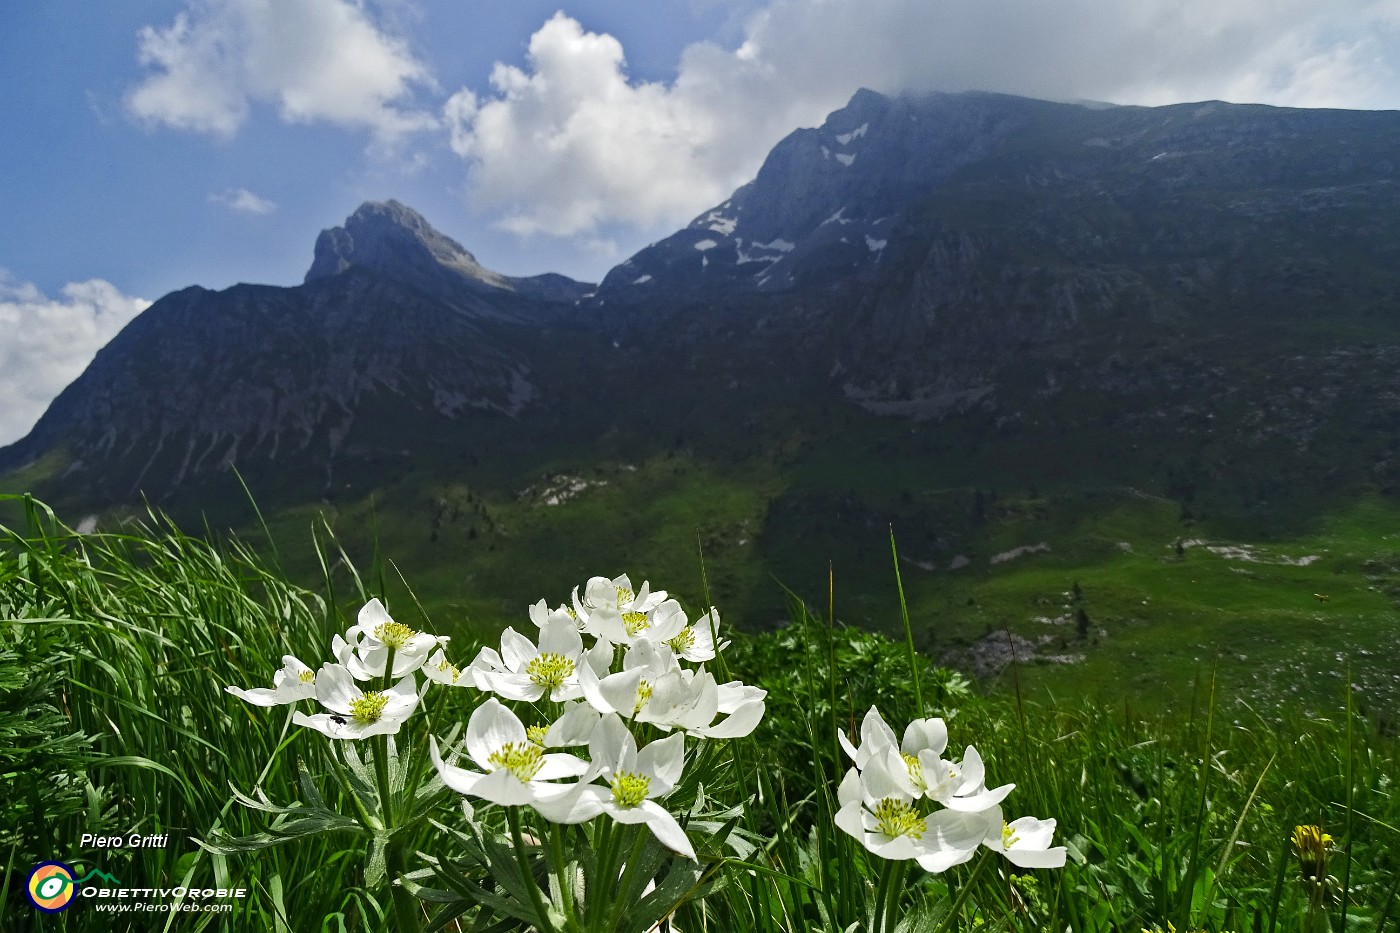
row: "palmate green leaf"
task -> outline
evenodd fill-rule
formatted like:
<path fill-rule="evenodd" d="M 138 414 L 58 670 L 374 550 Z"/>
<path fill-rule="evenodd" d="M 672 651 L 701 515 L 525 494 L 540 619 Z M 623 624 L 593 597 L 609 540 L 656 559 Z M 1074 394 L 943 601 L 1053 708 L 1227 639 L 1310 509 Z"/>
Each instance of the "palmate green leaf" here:
<path fill-rule="evenodd" d="M 321 833 L 345 831 L 364 833 L 364 829 L 358 821 L 331 810 L 322 805 L 306 805 L 298 803 L 288 806 L 274 805 L 260 789 L 251 797 L 232 787 L 234 800 L 249 809 L 274 815 L 274 820 L 265 832 L 235 838 L 216 829 L 208 840 L 195 840 L 200 846 L 211 853 L 223 855 L 238 852 L 255 851 Z"/>

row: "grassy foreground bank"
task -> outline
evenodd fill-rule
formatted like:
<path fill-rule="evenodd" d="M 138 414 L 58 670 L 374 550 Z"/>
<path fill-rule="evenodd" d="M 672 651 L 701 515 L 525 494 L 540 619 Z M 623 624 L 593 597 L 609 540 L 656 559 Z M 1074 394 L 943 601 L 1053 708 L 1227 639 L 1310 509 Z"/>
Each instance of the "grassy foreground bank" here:
<path fill-rule="evenodd" d="M 908 930 L 1077 930 L 1292 930 L 1319 923 L 1293 842 L 1296 825 L 1314 825 L 1331 837 L 1323 912 L 1332 930 L 1380 931 L 1400 925 L 1400 806 L 1395 795 L 1398 748 L 1338 690 L 1331 708 L 1258 707 L 1214 691 L 1209 667 L 1200 669 L 1193 704 L 1175 713 L 1142 720 L 1130 708 L 1021 701 L 1014 689 L 984 697 L 898 643 L 823 619 L 795 602 L 789 627 L 764 636 L 737 636 L 722 662 L 734 675 L 768 690 L 767 716 L 753 736 L 715 746 L 701 795 L 732 808 L 731 845 L 701 852 L 699 880 L 684 891 L 672 919 L 679 930 L 869 930 L 883 865 L 834 825 L 837 786 L 848 765 L 834 736 L 857 727 L 871 704 L 897 729 L 920 716 L 946 717 L 953 747 L 974 742 L 987 762 L 988 784 L 1015 781 L 1016 810 L 1057 819 L 1056 841 L 1070 848 L 1063 870 L 1026 870 L 980 858 L 939 875 L 906 874 L 901 921 Z M 284 803 L 309 795 L 297 762 L 317 762 L 327 738 L 251 709 L 224 692 L 225 685 L 263 685 L 286 653 L 312 659 L 351 622 L 340 609 L 377 595 L 385 584 L 349 575 L 332 542 L 325 545 L 327 590 L 314 592 L 288 584 L 277 568 L 236 544 L 211 544 L 156 524 L 130 534 L 77 536 L 29 500 L 24 525 L 0 531 L 0 779 L 8 805 L 0 822 L 5 878 L 0 910 L 2 929 L 383 930 L 392 924 L 389 901 L 366 878 L 366 845 L 350 832 L 329 831 L 247 853 L 218 854 L 195 841 L 264 834 L 273 817 L 236 802 L 234 790 Z M 226 913 L 170 911 L 116 917 L 83 900 L 52 916 L 34 910 L 23 891 L 31 867 L 47 859 L 105 873 L 132 887 L 246 889 Z M 412 837 L 407 872 L 425 869 L 429 859 L 466 863 L 451 811 Z M 447 929 L 519 929 L 523 925 L 469 904 L 421 901 L 424 928 L 439 917 Z M 450 620 L 428 619 L 402 597 L 391 607 L 401 620 L 427 631 L 451 631 Z M 464 722 L 484 697 L 469 689 L 452 692 L 444 722 Z M 85 837 L 164 837 L 165 845 L 97 847 Z M 314 771 L 310 778 L 334 810 L 341 790 Z M 476 815 L 507 841 L 505 819 L 480 806 Z M 568 593 L 521 593 L 520 612 L 542 596 L 555 605 Z M 703 608 L 703 593 L 680 593 L 693 617 Z M 454 657 L 470 658 L 476 647 L 453 643 Z"/>

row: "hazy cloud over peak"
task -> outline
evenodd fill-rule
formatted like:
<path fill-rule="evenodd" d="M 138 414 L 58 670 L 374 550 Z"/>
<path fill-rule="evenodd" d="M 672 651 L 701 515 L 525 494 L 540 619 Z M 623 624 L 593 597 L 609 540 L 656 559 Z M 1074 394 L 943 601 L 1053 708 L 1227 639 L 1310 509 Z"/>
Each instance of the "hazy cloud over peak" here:
<path fill-rule="evenodd" d="M 1392 0 L 1349 0 L 1324 6 L 1302 0 L 1148 0 L 1130 5 L 1110 0 L 992 0 L 774 0 L 749 16 L 736 48 L 698 41 L 685 50 L 673 80 L 662 83 L 631 80 L 622 43 L 557 12 L 531 37 L 525 68 L 497 63 L 485 93 L 464 88 L 452 96 L 443 111 L 453 149 L 468 162 L 472 205 L 497 216 L 500 227 L 522 234 L 578 235 L 616 224 L 635 227 L 683 223 L 752 177 L 771 145 L 796 126 L 817 124 L 862 85 L 885 92 L 980 89 L 1054 99 L 1092 99 L 1149 104 L 1216 98 L 1300 106 L 1400 107 L 1400 4 Z"/>

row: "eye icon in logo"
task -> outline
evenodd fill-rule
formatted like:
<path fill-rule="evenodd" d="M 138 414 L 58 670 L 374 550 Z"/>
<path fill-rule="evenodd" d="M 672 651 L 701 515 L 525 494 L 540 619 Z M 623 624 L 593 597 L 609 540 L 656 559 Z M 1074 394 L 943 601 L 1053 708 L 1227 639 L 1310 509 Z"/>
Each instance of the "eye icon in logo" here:
<path fill-rule="evenodd" d="M 75 895 L 75 884 L 72 870 L 67 864 L 51 861 L 39 864 L 29 874 L 26 885 L 26 893 L 31 902 L 38 910 L 50 913 L 57 913 L 69 907 Z"/>

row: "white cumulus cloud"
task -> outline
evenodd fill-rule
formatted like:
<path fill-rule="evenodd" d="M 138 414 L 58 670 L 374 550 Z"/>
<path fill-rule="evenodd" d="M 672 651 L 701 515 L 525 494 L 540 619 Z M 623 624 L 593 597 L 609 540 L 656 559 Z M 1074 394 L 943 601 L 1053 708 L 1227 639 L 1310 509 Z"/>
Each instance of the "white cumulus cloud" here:
<path fill-rule="evenodd" d="M 406 43 L 379 28 L 363 5 L 349 0 L 187 0 L 187 7 L 165 29 L 147 25 L 139 34 L 139 62 L 151 72 L 126 95 L 126 106 L 131 113 L 145 122 L 226 137 L 234 135 L 247 119 L 253 102 L 271 102 L 288 123 L 328 122 L 372 131 L 379 139 L 392 140 L 410 132 L 436 126 L 436 118 L 412 105 L 413 87 L 433 87 L 430 70 L 412 54 Z"/>
<path fill-rule="evenodd" d="M 31 284 L 12 284 L 0 270 L 0 332 L 6 336 L 0 342 L 0 446 L 18 440 L 28 432 L 54 398 L 86 368 L 96 354 L 128 322 L 152 303 L 148 300 L 124 295 L 110 282 L 97 279 L 64 285 L 61 299 L 48 298 Z"/>
<path fill-rule="evenodd" d="M 736 48 L 700 41 L 685 49 L 672 80 L 651 82 L 630 78 L 621 42 L 557 12 L 530 39 L 525 67 L 497 63 L 485 90 L 460 89 L 442 109 L 453 150 L 467 161 L 472 204 L 496 215 L 501 226 L 521 234 L 590 235 L 614 223 L 636 228 L 685 222 L 752 177 L 772 144 L 797 126 L 817 124 L 862 85 L 882 92 L 988 90 L 1036 97 L 1155 104 L 1214 98 L 1295 106 L 1400 107 L 1400 1 L 1342 0 L 1321 6 L 1310 0 L 1145 0 L 1128 4 L 1117 0 L 938 0 L 772 0 L 748 18 Z"/>
<path fill-rule="evenodd" d="M 230 188 L 221 192 L 211 193 L 208 197 L 209 202 L 223 206 L 235 212 L 259 215 L 266 215 L 274 212 L 277 208 L 277 203 L 261 197 L 246 189 L 240 188 Z"/>

